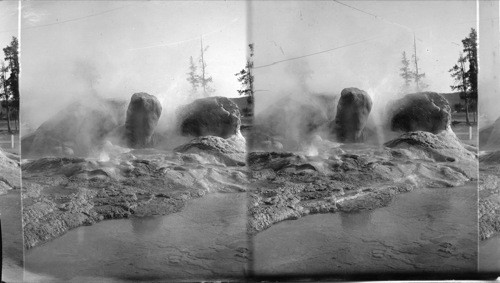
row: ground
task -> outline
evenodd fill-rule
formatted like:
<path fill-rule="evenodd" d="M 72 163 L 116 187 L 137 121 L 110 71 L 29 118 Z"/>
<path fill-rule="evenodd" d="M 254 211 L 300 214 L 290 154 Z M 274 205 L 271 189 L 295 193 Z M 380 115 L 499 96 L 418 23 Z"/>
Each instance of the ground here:
<path fill-rule="evenodd" d="M 116 156 L 107 161 L 79 158 L 44 158 L 23 162 L 23 210 L 24 241 L 26 248 L 32 248 L 62 235 L 71 229 L 85 225 L 90 225 L 105 219 L 116 219 L 132 217 L 142 217 L 156 215 L 164 215 L 180 211 L 188 200 L 200 197 L 211 192 L 221 192 L 234 193 L 246 191 L 247 172 L 244 166 L 228 166 L 218 161 L 214 156 L 192 153 L 175 153 L 150 149 L 152 150 L 137 150 Z"/>
<path fill-rule="evenodd" d="M 249 153 L 248 161 L 251 171 L 249 191 L 249 230 L 253 237 L 255 261 L 254 270 L 259 276 L 313 276 L 319 274 L 344 274 L 350 272 L 400 272 L 444 271 L 471 272 L 475 270 L 477 254 L 476 209 L 477 152 L 475 147 L 462 144 L 452 132 L 445 131 L 437 135 L 424 132 L 409 133 L 381 146 L 362 144 L 341 144 L 319 139 L 313 142 L 314 150 L 305 149 L 299 152 L 274 152 L 262 151 Z M 383 219 L 394 219 L 388 222 L 373 224 L 370 215 L 375 215 L 387 211 Z M 354 215 L 365 215 L 365 224 L 350 223 Z M 405 195 L 412 196 L 417 195 L 414 207 L 405 199 Z"/>
<path fill-rule="evenodd" d="M 479 237 L 481 241 L 485 240 L 492 237 L 500 232 L 500 156 L 499 152 L 491 152 L 483 154 L 480 159 L 479 176 L 479 183 L 478 181 L 479 193 L 478 213 L 479 221 Z"/>
<path fill-rule="evenodd" d="M 248 162 L 252 173 L 250 199 L 249 230 L 254 233 L 264 230 L 274 224 L 287 219 L 295 219 L 310 214 L 342 211 L 347 212 L 357 211 L 387 206 L 397 194 L 424 187 L 455 187 L 477 178 L 477 162 L 472 153 L 464 149 L 453 154 L 442 148 L 438 154 L 434 149 L 425 154 L 431 158 L 425 158 L 416 146 L 405 148 L 382 148 L 366 146 L 351 147 L 324 141 L 318 150 L 319 155 L 309 156 L 305 153 L 275 152 L 250 152 Z M 462 154 L 466 155 L 462 161 L 457 158 Z M 448 158 L 452 155 L 456 155 L 456 161 Z"/>
<path fill-rule="evenodd" d="M 0 123 L 0 208 L 3 248 L 2 255 L 3 253 L 2 279 L 7 282 L 18 282 L 22 280 L 23 253 L 22 236 L 21 213 L 20 179 L 21 173 L 19 163 L 19 143 L 15 148 L 11 148 L 10 143 L 10 134 L 8 134 L 3 120 Z M 15 137 L 18 142 L 18 133 Z"/>

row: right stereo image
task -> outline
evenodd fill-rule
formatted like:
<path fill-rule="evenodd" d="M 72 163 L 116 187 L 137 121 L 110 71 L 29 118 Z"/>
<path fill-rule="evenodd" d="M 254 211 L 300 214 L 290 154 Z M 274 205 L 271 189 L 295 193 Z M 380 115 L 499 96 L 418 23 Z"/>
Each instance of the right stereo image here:
<path fill-rule="evenodd" d="M 479 270 L 487 274 L 500 270 L 499 257 L 500 206 L 499 189 L 500 138 L 498 60 L 499 51 L 498 22 L 499 9 L 497 1 L 402 1 L 398 2 L 342 1 L 316 2 L 255 1 L 251 3 L 250 40 L 254 47 L 253 67 L 255 100 L 253 125 L 250 137 L 247 163 L 251 172 L 249 196 L 248 227 L 253 250 L 252 273 L 258 279 L 337 278 L 357 279 L 390 278 L 469 278 Z"/>
<path fill-rule="evenodd" d="M 479 23 L 480 34 L 479 41 L 479 112 L 479 172 L 478 191 L 479 247 L 478 272 L 485 274 L 497 274 L 500 270 L 500 76 L 500 61 L 498 57 L 500 49 L 499 12 L 499 1 L 488 1 L 479 5 L 482 19 Z"/>

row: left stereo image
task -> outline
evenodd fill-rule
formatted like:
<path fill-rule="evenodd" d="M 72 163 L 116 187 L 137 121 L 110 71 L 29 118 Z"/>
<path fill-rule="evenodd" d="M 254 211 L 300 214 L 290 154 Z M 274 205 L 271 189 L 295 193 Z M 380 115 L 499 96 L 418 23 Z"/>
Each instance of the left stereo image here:
<path fill-rule="evenodd" d="M 0 116 L 0 231 L 1 239 L 0 243 L 1 259 L 0 277 L 2 282 L 23 282 L 23 252 L 21 189 L 20 144 L 20 134 L 19 111 L 20 104 L 19 79 L 19 30 L 18 26 L 19 12 L 19 3 L 15 1 L 0 1 Z"/>
<path fill-rule="evenodd" d="M 22 186 L 24 255 L 24 281 L 29 282 L 81 282 L 124 281 L 234 280 L 245 278 L 250 254 L 246 233 L 247 213 L 246 125 L 251 111 L 240 73 L 247 65 L 246 16 L 245 2 L 96 1 L 22 2 L 21 91 L 24 97 L 21 104 Z"/>

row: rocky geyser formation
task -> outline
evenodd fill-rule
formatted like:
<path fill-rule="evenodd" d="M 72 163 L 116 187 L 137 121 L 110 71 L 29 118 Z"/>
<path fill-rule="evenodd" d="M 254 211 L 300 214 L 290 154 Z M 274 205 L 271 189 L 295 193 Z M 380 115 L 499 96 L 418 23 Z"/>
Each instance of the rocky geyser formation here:
<path fill-rule="evenodd" d="M 364 141 L 363 131 L 366 125 L 366 123 L 372 107 L 372 101 L 369 95 L 365 91 L 355 88 L 346 88 L 342 90 L 337 107 L 337 111 L 333 127 L 332 127 L 337 137 L 337 140 L 341 142 L 360 142 Z"/>
<path fill-rule="evenodd" d="M 174 149 L 175 152 L 186 153 L 195 153 L 205 156 L 210 155 L 214 162 L 221 162 L 230 166 L 244 166 L 246 158 L 246 140 L 242 135 L 240 130 L 241 122 L 241 117 L 238 106 L 226 97 L 210 97 L 196 100 L 190 104 L 180 108 L 178 118 L 179 131 L 182 135 L 196 137 L 189 142 Z"/>
<path fill-rule="evenodd" d="M 144 148 L 152 145 L 152 137 L 156 126 L 160 117 L 162 110 L 161 104 L 156 97 L 145 93 L 135 93 L 131 99 L 126 113 L 125 130 L 125 138 L 129 147 L 132 148 Z"/>
<path fill-rule="evenodd" d="M 106 162 L 81 158 L 65 158 L 46 157 L 26 162 L 22 165 L 23 177 L 22 197 L 23 201 L 23 219 L 24 243 L 28 249 L 60 236 L 69 230 L 80 226 L 93 224 L 102 220 L 170 214 L 179 211 L 191 199 L 200 197 L 211 192 L 235 193 L 245 191 L 248 181 L 245 167 L 228 166 L 219 162 L 215 162 L 210 157 L 194 153 L 176 153 L 150 149 L 138 149 L 118 156 Z"/>
<path fill-rule="evenodd" d="M 402 98 L 396 101 L 390 106 L 391 120 L 390 119 L 391 130 L 405 132 L 424 131 L 436 134 L 444 130 L 451 129 L 451 109 L 447 100 L 440 95 L 434 92 L 423 92 L 417 93 L 408 94 Z"/>
<path fill-rule="evenodd" d="M 6 193 L 12 189 L 20 189 L 20 178 L 21 172 L 19 161 L 19 156 L 9 153 L 5 152 L 0 149 L 0 196 Z"/>
<path fill-rule="evenodd" d="M 248 163 L 252 172 L 250 183 L 249 223 L 250 231 L 256 233 L 263 230 L 280 221 L 292 219 L 315 213 L 352 212 L 386 206 L 391 202 L 395 195 L 423 187 L 432 188 L 452 187 L 466 185 L 477 178 L 477 153 L 475 148 L 464 145 L 456 136 L 450 128 L 451 115 L 448 103 L 439 96 L 431 93 L 410 94 L 396 103 L 393 120 L 395 129 L 405 132 L 399 137 L 384 144 L 382 148 L 370 146 L 351 147 L 325 140 L 318 139 L 315 144 L 318 154 L 314 156 L 288 152 L 253 152 L 249 154 Z M 421 114 L 431 116 L 421 118 Z"/>
<path fill-rule="evenodd" d="M 33 134 L 23 137 L 22 142 L 23 158 L 31 156 L 45 156 L 49 155 L 62 156 L 70 156 L 74 155 L 81 156 L 88 156 L 95 152 L 103 143 L 107 135 L 114 129 L 124 123 L 125 119 L 125 110 L 126 105 L 123 101 L 98 99 L 98 101 L 73 103 L 42 124 Z"/>
<path fill-rule="evenodd" d="M 90 225 L 101 220 L 169 214 L 181 210 L 188 200 L 202 196 L 210 192 L 245 192 L 248 180 L 245 164 L 246 158 L 245 140 L 240 132 L 240 121 L 238 107 L 226 98 L 214 97 L 196 101 L 181 110 L 183 133 L 195 137 L 191 141 L 178 147 L 173 152 L 153 148 L 132 150 L 121 148 L 105 141 L 101 147 L 110 157 L 106 159 L 66 157 L 46 157 L 23 162 L 23 219 L 24 243 L 28 249 L 60 236 L 69 230 L 84 225 Z M 154 128 L 161 111 L 153 97 L 141 93 L 133 96 L 127 114 L 126 123 L 112 131 L 109 136 L 127 137 L 125 133 L 135 135 L 131 139 L 137 147 L 151 144 Z M 146 126 L 146 130 L 139 129 Z"/>
<path fill-rule="evenodd" d="M 154 130 L 161 114 L 162 108 L 157 98 L 146 93 L 134 93 L 127 107 L 127 102 L 122 100 L 95 98 L 93 101 L 73 103 L 42 124 L 35 132 L 22 138 L 23 157 L 28 158 L 44 156 L 79 156 L 84 157 L 98 155 L 107 141 L 133 148 L 139 148 L 152 147 Z"/>
<path fill-rule="evenodd" d="M 479 236 L 480 240 L 485 240 L 500 233 L 500 151 L 492 151 L 480 156 L 479 161 L 480 166 L 478 188 L 479 186 L 478 218 L 479 216 Z"/>
<path fill-rule="evenodd" d="M 479 236 L 480 240 L 485 240 L 500 233 L 500 117 L 494 123 L 480 130 L 479 135 L 479 145 L 481 150 L 481 154 L 479 160 L 480 167 L 479 176 L 479 200 L 478 204 L 479 218 Z"/>
<path fill-rule="evenodd" d="M 318 213 L 353 212 L 385 206 L 391 202 L 395 195 L 423 187 L 431 187 L 435 188 L 461 186 L 477 177 L 477 162 L 474 170 L 474 162 L 438 162 L 432 157 L 446 154 L 423 155 L 408 148 L 394 148 L 366 149 L 349 152 L 339 147 L 332 147 L 329 143 L 318 149 L 325 156 L 309 156 L 286 152 L 255 152 L 249 153 L 248 161 L 251 171 L 249 202 L 249 228 L 251 233 L 257 233 L 280 221 L 294 219 L 310 214 Z"/>
<path fill-rule="evenodd" d="M 179 109 L 178 119 L 179 123 L 179 129 L 181 134 L 187 136 L 199 137 L 204 136 L 217 136 L 223 138 L 228 138 L 234 135 L 240 134 L 240 128 L 241 124 L 239 108 L 236 104 L 227 98 L 223 97 L 210 97 L 208 98 L 199 99 Z"/>

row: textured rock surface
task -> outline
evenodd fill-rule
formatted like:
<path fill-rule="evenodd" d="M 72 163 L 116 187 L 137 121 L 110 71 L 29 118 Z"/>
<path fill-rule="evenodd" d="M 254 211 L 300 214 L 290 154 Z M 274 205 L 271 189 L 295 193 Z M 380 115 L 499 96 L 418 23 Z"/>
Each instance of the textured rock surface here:
<path fill-rule="evenodd" d="M 145 93 L 135 93 L 131 98 L 127 111 L 125 125 L 125 136 L 128 146 L 132 148 L 144 148 L 152 145 L 152 137 L 156 126 L 160 117 L 162 110 L 161 104 L 156 97 Z"/>
<path fill-rule="evenodd" d="M 244 166 L 246 159 L 246 143 L 244 137 L 240 134 L 226 139 L 214 136 L 208 136 L 196 138 L 184 145 L 178 147 L 173 151 L 184 153 L 195 153 L 206 157 L 211 156 L 214 163 L 221 163 L 230 166 Z"/>
<path fill-rule="evenodd" d="M 114 129 L 125 122 L 125 114 L 126 102 L 113 100 L 102 100 L 91 103 L 76 102 L 70 105 L 45 122 L 32 134 L 22 139 L 23 158 L 31 156 L 61 156 L 68 155 L 85 156 L 90 155 L 98 151 L 106 136 Z"/>
<path fill-rule="evenodd" d="M 250 231 L 255 233 L 263 230 L 275 223 L 289 219 L 295 219 L 308 214 L 335 212 L 340 211 L 347 212 L 371 209 L 389 204 L 395 195 L 418 188 L 435 188 L 460 186 L 477 178 L 477 160 L 473 154 L 462 148 L 452 149 L 440 146 L 442 141 L 431 134 L 426 133 L 417 139 L 419 143 L 414 145 L 410 141 L 407 146 L 397 142 L 393 143 L 395 148 L 336 148 L 326 142 L 318 148 L 319 156 L 309 156 L 287 152 L 253 152 L 249 154 L 248 163 L 252 172 L 249 212 L 249 223 Z M 451 159 L 443 158 L 455 150 L 463 155 L 463 159 Z"/>
<path fill-rule="evenodd" d="M 364 140 L 363 131 L 366 125 L 372 106 L 372 102 L 370 96 L 365 91 L 355 88 L 346 88 L 342 90 L 337 107 L 337 111 L 334 123 L 332 127 L 337 137 L 337 140 L 341 142 L 361 142 Z"/>
<path fill-rule="evenodd" d="M 3 264 L 0 266 L 2 274 L 2 281 L 9 282 L 21 282 L 23 273 L 23 252 L 21 222 L 21 212 L 22 208 L 21 203 L 20 189 L 21 183 L 21 168 L 19 162 L 19 156 L 5 152 L 0 149 L 0 210 L 3 251 L 2 256 Z"/>
<path fill-rule="evenodd" d="M 19 160 L 19 156 L 11 153 L 5 152 L 0 149 L 0 195 L 7 193 L 10 189 L 20 189 L 21 174 L 21 170 Z"/>
<path fill-rule="evenodd" d="M 178 110 L 178 120 L 180 133 L 183 135 L 196 137 L 205 136 L 216 136 L 226 138 L 240 133 L 241 120 L 240 119 L 240 112 L 237 105 L 226 97 L 210 97 L 196 100 L 190 104 L 182 107 Z"/>
<path fill-rule="evenodd" d="M 485 240 L 499 233 L 500 231 L 500 151 L 490 151 L 479 157 L 480 166 L 479 177 L 479 200 L 478 204 L 479 220 L 479 236 L 480 240 Z"/>
<path fill-rule="evenodd" d="M 386 143 L 385 146 L 392 148 L 397 148 L 410 150 L 414 158 L 432 160 L 439 162 L 451 162 L 464 170 L 468 176 L 477 176 L 477 150 L 473 147 L 464 145 L 451 130 L 443 131 L 436 135 L 428 132 L 421 131 L 406 133 L 399 137 Z"/>
<path fill-rule="evenodd" d="M 419 93 L 408 94 L 402 98 L 396 101 L 390 106 L 389 111 L 392 117 L 390 121 L 392 131 L 412 132 L 415 131 L 426 131 L 436 134 L 442 131 L 450 128 L 451 122 L 451 109 L 447 100 L 437 93 L 431 92 L 423 92 Z"/>
<path fill-rule="evenodd" d="M 22 167 L 23 171 L 23 229 L 26 248 L 31 248 L 57 237 L 78 226 L 87 225 L 106 219 L 111 219 L 169 214 L 180 210 L 189 199 L 200 197 L 210 192 L 242 192 L 246 190 L 247 176 L 245 167 L 232 167 L 213 164 L 211 159 L 200 154 L 188 153 L 172 153 L 150 149 L 148 150 L 135 150 L 129 153 L 124 153 L 106 162 L 81 158 L 43 158 L 25 162 Z"/>

